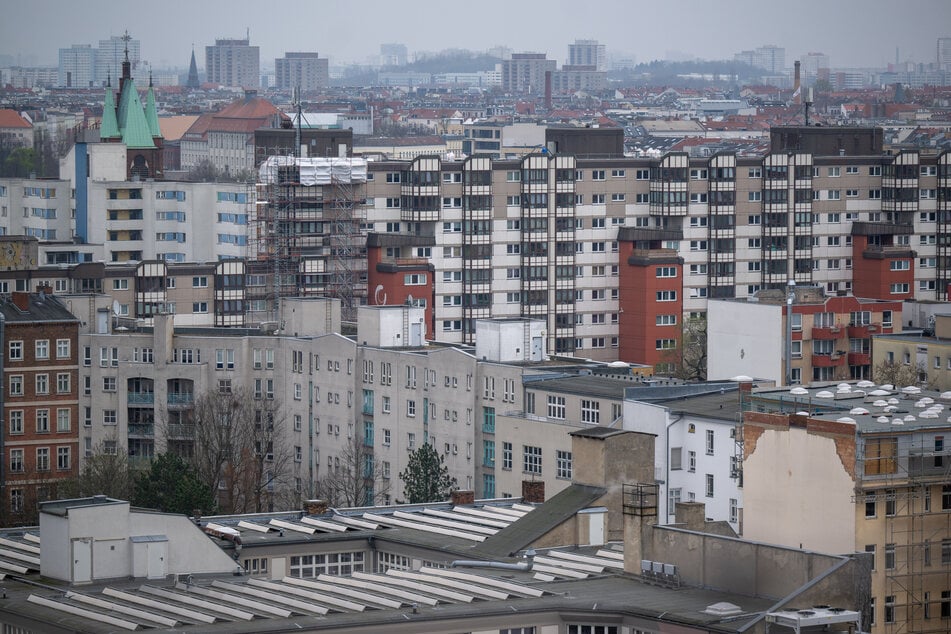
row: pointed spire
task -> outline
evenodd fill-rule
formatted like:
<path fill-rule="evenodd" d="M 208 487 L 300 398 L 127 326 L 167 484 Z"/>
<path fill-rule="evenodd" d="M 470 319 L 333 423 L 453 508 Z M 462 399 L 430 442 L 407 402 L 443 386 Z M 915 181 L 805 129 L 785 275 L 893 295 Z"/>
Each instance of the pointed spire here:
<path fill-rule="evenodd" d="M 162 137 L 156 109 L 155 97 L 150 74 L 150 80 L 145 111 L 145 115 L 151 135 L 153 139 Z"/>
<path fill-rule="evenodd" d="M 187 88 L 196 89 L 200 87 L 196 62 L 194 48 L 193 46 L 186 86 Z"/>
<path fill-rule="evenodd" d="M 100 140 L 117 139 L 121 137 L 117 119 L 115 102 L 114 101 L 114 95 L 111 86 L 107 86 L 105 93 L 103 112 L 100 128 Z"/>

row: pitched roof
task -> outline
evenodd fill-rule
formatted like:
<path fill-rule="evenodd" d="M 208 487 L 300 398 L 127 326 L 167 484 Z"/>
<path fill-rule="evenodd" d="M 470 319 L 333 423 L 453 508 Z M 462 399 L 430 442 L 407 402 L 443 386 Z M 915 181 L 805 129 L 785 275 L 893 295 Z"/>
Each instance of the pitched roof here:
<path fill-rule="evenodd" d="M 104 103 L 103 112 L 100 128 L 100 139 L 113 139 L 121 136 L 116 115 L 116 108 L 114 100 L 114 95 L 111 87 L 107 87 Z"/>
<path fill-rule="evenodd" d="M 158 120 L 155 101 L 154 90 L 150 84 L 147 94 L 147 99 L 145 113 L 150 132 L 153 137 L 161 137 L 162 134 Z"/>
<path fill-rule="evenodd" d="M 122 94 L 120 98 L 118 121 L 123 140 L 128 148 L 155 148 L 152 135 L 146 115 L 133 80 L 130 78 L 123 83 Z"/>
<path fill-rule="evenodd" d="M 0 128 L 31 128 L 34 127 L 17 112 L 11 109 L 0 109 Z"/>
<path fill-rule="evenodd" d="M 474 548 L 477 552 L 494 557 L 509 557 L 528 546 L 565 521 L 600 498 L 607 492 L 605 488 L 579 484 L 572 484 L 529 513 L 499 531 Z"/>

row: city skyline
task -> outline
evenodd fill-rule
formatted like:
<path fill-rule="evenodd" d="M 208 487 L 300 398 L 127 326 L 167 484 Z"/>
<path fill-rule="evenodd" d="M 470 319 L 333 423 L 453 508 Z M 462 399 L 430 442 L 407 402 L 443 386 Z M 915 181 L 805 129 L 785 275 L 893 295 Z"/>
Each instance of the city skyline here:
<path fill-rule="evenodd" d="M 55 0 L 11 1 L 8 15 L 40 14 L 44 35 L 17 27 L 17 20 L 6 20 L 0 28 L 0 55 L 35 59 L 38 64 L 55 65 L 59 48 L 95 42 L 127 31 L 142 42 L 142 58 L 156 68 L 186 68 L 193 48 L 200 53 L 217 38 L 243 38 L 250 32 L 251 43 L 261 47 L 262 67 L 271 68 L 274 60 L 289 51 L 315 51 L 337 63 L 365 63 L 379 54 L 380 43 L 401 42 L 413 53 L 459 47 L 480 52 L 499 45 L 518 51 L 544 52 L 562 64 L 568 56 L 568 45 L 576 39 L 595 39 L 607 46 L 609 56 L 634 56 L 638 62 L 683 57 L 729 60 L 739 51 L 770 44 L 785 48 L 787 65 L 805 53 L 819 50 L 829 56 L 833 67 L 879 67 L 898 60 L 924 63 L 935 62 L 937 38 L 951 34 L 951 4 L 937 0 L 919 0 L 910 4 L 917 20 L 897 21 L 884 19 L 894 8 L 883 0 L 828 3 L 808 0 L 792 5 L 796 14 L 764 10 L 762 3 L 740 0 L 721 5 L 690 1 L 672 7 L 608 0 L 595 6 L 592 21 L 579 21 L 579 5 L 564 1 L 509 4 L 492 0 L 464 16 L 430 0 L 413 3 L 412 12 L 402 5 L 370 0 L 360 5 L 359 21 L 353 19 L 353 5 L 341 3 L 302 5 L 290 11 L 266 11 L 250 1 L 186 3 L 175 0 L 158 5 L 123 6 L 101 0 L 78 4 Z"/>

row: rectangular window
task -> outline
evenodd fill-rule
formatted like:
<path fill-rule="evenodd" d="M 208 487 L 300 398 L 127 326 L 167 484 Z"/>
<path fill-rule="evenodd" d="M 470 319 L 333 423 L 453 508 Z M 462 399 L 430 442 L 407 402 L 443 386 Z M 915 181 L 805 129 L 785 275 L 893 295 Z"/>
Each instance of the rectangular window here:
<path fill-rule="evenodd" d="M 542 473 L 542 447 L 523 445 L 523 472 L 539 475 Z"/>
<path fill-rule="evenodd" d="M 502 442 L 502 470 L 511 470 L 513 466 L 513 445 L 509 442 Z"/>
<path fill-rule="evenodd" d="M 714 430 L 706 430 L 705 436 L 706 438 L 706 455 L 714 455 Z"/>
<path fill-rule="evenodd" d="M 884 550 L 885 556 L 885 569 L 890 570 L 895 568 L 896 564 L 896 545 L 893 543 L 887 543 Z"/>
<path fill-rule="evenodd" d="M 705 493 L 706 497 L 714 497 L 714 474 L 706 474 L 705 479 Z"/>
<path fill-rule="evenodd" d="M 558 450 L 556 452 L 556 478 L 563 479 L 571 479 L 572 475 L 572 452 L 568 451 Z"/>
<path fill-rule="evenodd" d="M 549 395 L 548 398 L 548 417 L 557 420 L 564 420 L 566 415 L 566 397 Z"/>
<path fill-rule="evenodd" d="M 36 448 L 36 469 L 39 471 L 48 471 L 50 468 L 50 449 L 47 447 Z"/>

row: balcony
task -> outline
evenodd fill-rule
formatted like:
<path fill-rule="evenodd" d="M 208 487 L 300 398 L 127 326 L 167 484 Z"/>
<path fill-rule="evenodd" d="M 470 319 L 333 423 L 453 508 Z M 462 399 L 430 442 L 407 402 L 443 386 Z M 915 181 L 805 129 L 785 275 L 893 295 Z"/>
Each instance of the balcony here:
<path fill-rule="evenodd" d="M 128 392 L 128 404 L 145 404 L 150 405 L 154 404 L 154 392 Z"/>
<path fill-rule="evenodd" d="M 840 351 L 838 351 L 831 354 L 812 354 L 812 363 L 813 367 L 834 367 L 843 366 L 847 360 L 847 355 Z"/>
<path fill-rule="evenodd" d="M 822 327 L 813 326 L 811 330 L 811 340 L 834 340 L 839 339 L 842 335 L 842 329 L 840 326 Z"/>
<path fill-rule="evenodd" d="M 870 323 L 872 324 L 858 325 L 848 325 L 848 337 L 854 339 L 868 339 L 871 335 L 881 333 L 881 326 L 877 323 Z"/>
<path fill-rule="evenodd" d="M 167 404 L 170 406 L 189 406 L 193 404 L 194 400 L 194 395 L 190 392 L 169 392 L 167 396 Z"/>
<path fill-rule="evenodd" d="M 848 364 L 854 366 L 871 365 L 871 356 L 869 352 L 848 352 Z"/>
<path fill-rule="evenodd" d="M 130 423 L 128 427 L 128 435 L 131 437 L 145 437 L 149 438 L 154 437 L 154 424 L 148 423 Z"/>

